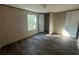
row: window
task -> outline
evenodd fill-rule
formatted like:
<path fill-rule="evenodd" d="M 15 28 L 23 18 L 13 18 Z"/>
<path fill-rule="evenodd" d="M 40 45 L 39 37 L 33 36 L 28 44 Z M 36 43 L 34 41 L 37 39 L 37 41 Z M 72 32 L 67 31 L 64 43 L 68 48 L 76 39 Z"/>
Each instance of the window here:
<path fill-rule="evenodd" d="M 29 15 L 28 13 L 27 18 L 28 27 L 28 31 L 31 30 L 35 30 L 36 28 L 36 24 L 37 26 L 36 21 L 36 15 Z"/>

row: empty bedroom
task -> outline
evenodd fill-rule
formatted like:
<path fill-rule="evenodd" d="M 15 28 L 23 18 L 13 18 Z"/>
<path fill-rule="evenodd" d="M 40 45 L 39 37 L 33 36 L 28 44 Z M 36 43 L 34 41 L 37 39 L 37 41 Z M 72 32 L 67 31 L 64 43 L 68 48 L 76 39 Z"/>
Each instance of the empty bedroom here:
<path fill-rule="evenodd" d="M 0 55 L 79 55 L 79 4 L 0 4 Z"/>

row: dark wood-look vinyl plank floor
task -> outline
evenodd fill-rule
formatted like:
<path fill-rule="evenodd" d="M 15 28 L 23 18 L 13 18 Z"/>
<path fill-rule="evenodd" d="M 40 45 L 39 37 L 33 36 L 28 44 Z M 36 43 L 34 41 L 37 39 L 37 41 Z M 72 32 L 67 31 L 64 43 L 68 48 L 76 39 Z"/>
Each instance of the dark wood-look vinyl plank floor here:
<path fill-rule="evenodd" d="M 1 49 L 0 54 L 3 55 L 78 55 L 79 54 L 78 51 L 77 44 L 75 39 L 67 38 L 68 37 L 63 37 L 56 35 L 49 35 L 42 33 L 43 34 L 38 34 L 34 36 L 27 38 L 24 39 L 11 44 L 6 46 Z"/>

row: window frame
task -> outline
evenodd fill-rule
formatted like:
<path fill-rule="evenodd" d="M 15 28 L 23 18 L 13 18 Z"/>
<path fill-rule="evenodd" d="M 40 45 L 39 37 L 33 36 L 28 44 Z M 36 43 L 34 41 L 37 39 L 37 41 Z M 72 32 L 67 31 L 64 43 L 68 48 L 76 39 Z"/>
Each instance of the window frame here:
<path fill-rule="evenodd" d="M 27 14 L 27 29 L 28 31 L 32 31 L 37 29 L 37 15 L 35 14 Z M 28 18 L 28 15 L 32 15 L 36 16 L 36 24 L 35 22 L 36 26 L 35 24 L 36 28 L 35 29 L 31 29 L 29 30 Z"/>

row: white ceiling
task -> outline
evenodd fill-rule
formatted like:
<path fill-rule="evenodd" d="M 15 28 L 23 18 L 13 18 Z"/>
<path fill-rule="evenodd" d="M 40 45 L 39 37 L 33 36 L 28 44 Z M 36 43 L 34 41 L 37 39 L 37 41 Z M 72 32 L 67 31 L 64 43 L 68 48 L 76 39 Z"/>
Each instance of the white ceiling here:
<path fill-rule="evenodd" d="M 79 4 L 8 4 L 8 6 L 11 6 L 23 9 L 32 11 L 41 13 L 52 12 L 61 12 L 69 10 L 79 9 Z"/>

